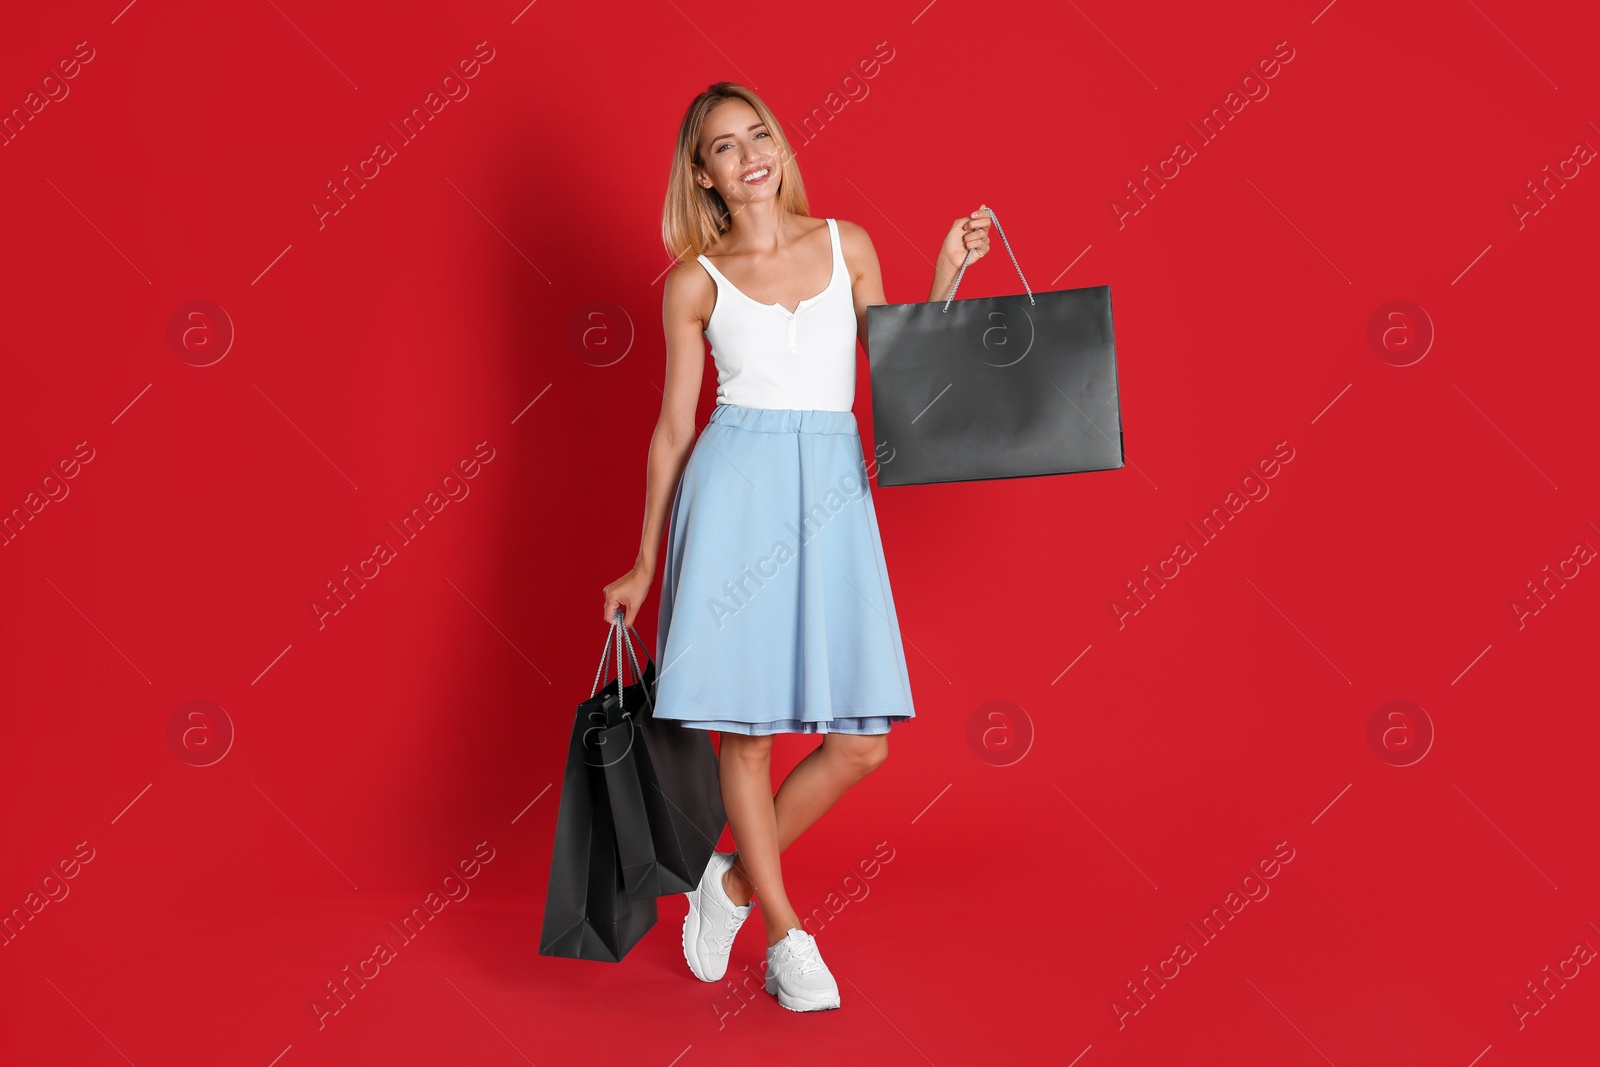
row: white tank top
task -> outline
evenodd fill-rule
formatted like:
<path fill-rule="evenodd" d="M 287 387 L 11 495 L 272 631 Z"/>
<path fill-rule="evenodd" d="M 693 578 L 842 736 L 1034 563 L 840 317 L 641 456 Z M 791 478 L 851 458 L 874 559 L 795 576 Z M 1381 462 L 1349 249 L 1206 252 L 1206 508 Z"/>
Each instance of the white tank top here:
<path fill-rule="evenodd" d="M 716 403 L 761 408 L 852 410 L 855 390 L 857 326 L 851 284 L 835 219 L 827 218 L 832 254 L 832 275 L 824 291 L 800 301 L 793 313 L 777 303 L 763 304 L 746 295 L 721 274 L 705 254 L 697 257 L 716 282 L 718 297 L 704 332 L 710 341 L 718 380 Z"/>

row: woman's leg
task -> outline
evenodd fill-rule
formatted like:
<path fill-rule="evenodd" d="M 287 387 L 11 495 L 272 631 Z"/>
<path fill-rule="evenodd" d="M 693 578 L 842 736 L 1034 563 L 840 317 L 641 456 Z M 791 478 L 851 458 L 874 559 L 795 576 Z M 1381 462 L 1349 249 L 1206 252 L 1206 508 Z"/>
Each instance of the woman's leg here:
<path fill-rule="evenodd" d="M 772 803 L 776 850 L 780 853 L 821 817 L 846 791 L 883 763 L 887 756 L 887 735 L 858 735 L 828 733 L 823 742 L 796 765 L 782 783 Z M 758 867 L 737 863 L 724 877 L 724 888 L 736 905 L 747 904 L 762 882 Z M 724 800 L 741 861 L 749 855 L 733 818 L 724 783 Z M 763 762 L 764 788 L 770 790 L 770 744 Z M 782 926 L 774 936 L 769 922 L 769 944 L 783 936 L 789 926 Z M 785 897 L 782 904 L 797 926 L 798 922 Z M 723 746 L 735 735 L 723 734 Z M 763 893 L 763 912 L 770 906 Z M 727 764 L 723 764 L 725 781 Z"/>
<path fill-rule="evenodd" d="M 799 926 L 799 919 L 785 895 L 779 861 L 778 829 L 771 787 L 770 757 L 772 737 L 722 733 L 719 766 L 721 790 L 728 821 L 738 852 L 738 863 L 745 868 L 745 882 L 761 886 L 761 909 L 769 946 L 782 939 L 790 927 Z M 749 903 L 749 893 L 734 897 L 726 874 L 723 885 L 737 905 Z"/>

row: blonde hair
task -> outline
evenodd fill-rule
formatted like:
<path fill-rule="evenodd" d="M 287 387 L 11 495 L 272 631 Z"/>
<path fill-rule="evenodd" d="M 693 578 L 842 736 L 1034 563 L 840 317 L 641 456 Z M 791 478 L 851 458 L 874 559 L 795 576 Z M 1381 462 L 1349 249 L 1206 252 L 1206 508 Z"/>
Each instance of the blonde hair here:
<path fill-rule="evenodd" d="M 752 91 L 733 82 L 716 82 L 692 99 L 682 119 L 672 160 L 662 218 L 662 236 L 668 255 L 678 262 L 689 260 L 711 248 L 731 224 L 730 209 L 718 191 L 701 186 L 695 180 L 694 165 L 705 165 L 699 156 L 699 141 L 707 118 L 718 105 L 730 100 L 741 100 L 750 105 L 775 141 L 779 152 L 780 185 L 777 198 L 779 207 L 798 215 L 809 216 L 808 203 L 800 173 L 783 129 L 765 103 Z"/>

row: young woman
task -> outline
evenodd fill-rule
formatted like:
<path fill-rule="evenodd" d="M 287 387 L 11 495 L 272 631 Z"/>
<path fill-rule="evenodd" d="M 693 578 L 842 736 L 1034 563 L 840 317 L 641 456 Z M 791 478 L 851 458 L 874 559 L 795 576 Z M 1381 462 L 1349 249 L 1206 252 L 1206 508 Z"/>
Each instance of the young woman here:
<path fill-rule="evenodd" d="M 699 94 L 688 107 L 679 131 L 663 216 L 663 240 L 680 263 L 666 276 L 663 311 L 667 358 L 664 400 L 649 449 L 643 540 L 633 569 L 604 588 L 604 619 L 609 626 L 620 606 L 630 626 L 652 583 L 670 503 L 658 629 L 656 717 L 720 733 L 720 788 L 737 852 L 714 853 L 690 901 L 683 928 L 684 956 L 696 978 L 718 982 L 726 971 L 733 938 L 759 896 L 768 941 L 766 989 L 791 1011 L 839 1007 L 838 987 L 786 894 L 778 855 L 850 788 L 886 759 L 889 726 L 914 718 L 908 674 L 855 418 L 856 342 L 867 343 L 866 308 L 885 301 L 876 253 L 867 232 L 855 223 L 810 217 L 799 171 L 780 126 L 764 103 L 745 87 L 722 81 Z M 987 253 L 990 217 L 981 209 L 954 221 L 938 253 L 928 300 L 945 300 L 963 260 Z M 772 794 L 770 765 L 772 737 L 780 733 L 825 735 Z M 708 337 L 718 380 L 715 411 L 696 442 L 694 422 Z"/>

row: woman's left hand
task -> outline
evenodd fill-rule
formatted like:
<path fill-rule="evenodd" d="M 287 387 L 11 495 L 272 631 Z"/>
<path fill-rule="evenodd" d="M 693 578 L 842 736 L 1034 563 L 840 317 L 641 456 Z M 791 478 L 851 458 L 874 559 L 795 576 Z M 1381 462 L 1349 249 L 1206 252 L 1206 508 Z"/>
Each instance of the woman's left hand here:
<path fill-rule="evenodd" d="M 945 238 L 940 253 L 940 261 L 954 269 L 959 269 L 965 259 L 969 265 L 986 254 L 989 248 L 989 228 L 993 221 L 983 204 L 979 209 L 968 216 L 955 220 Z M 972 259 L 966 260 L 970 249 Z"/>

